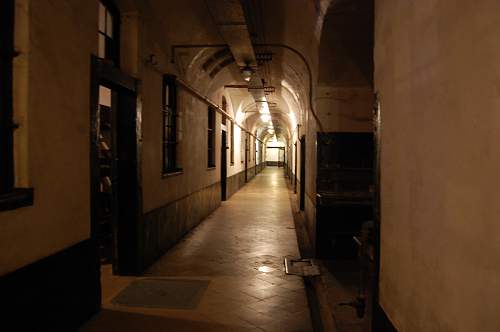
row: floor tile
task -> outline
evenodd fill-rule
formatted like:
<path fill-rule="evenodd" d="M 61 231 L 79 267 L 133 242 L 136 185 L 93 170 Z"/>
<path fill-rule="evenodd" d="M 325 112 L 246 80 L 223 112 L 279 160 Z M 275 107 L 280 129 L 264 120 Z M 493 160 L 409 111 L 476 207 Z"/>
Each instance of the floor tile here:
<path fill-rule="evenodd" d="M 151 267 L 144 275 L 150 278 L 205 279 L 211 282 L 194 310 L 170 310 L 122 307 L 111 302 L 118 292 L 130 284 L 135 278 L 112 276 L 109 269 L 103 273 L 103 313 L 96 318 L 96 322 L 87 325 L 83 331 L 110 331 L 114 323 L 124 332 L 142 330 L 135 327 L 140 323 L 150 328 L 156 324 L 171 324 L 173 331 L 196 331 L 200 330 L 211 331 L 312 331 L 304 285 L 300 277 L 285 275 L 283 269 L 283 256 L 299 256 L 298 248 L 283 170 L 269 167 L 241 189 Z M 120 318 L 131 321 L 129 325 L 112 321 Z"/>

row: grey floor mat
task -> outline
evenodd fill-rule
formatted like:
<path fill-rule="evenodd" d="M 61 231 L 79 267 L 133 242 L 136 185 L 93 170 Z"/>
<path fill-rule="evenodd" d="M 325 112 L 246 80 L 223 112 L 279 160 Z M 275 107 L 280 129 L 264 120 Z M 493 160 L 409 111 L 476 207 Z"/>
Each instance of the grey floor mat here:
<path fill-rule="evenodd" d="M 172 309 L 195 309 L 208 286 L 210 280 L 196 280 L 164 279 L 156 279 L 151 278 L 147 279 L 141 279 L 133 281 L 130 285 L 119 293 L 111 302 L 121 305 L 129 306 Z"/>

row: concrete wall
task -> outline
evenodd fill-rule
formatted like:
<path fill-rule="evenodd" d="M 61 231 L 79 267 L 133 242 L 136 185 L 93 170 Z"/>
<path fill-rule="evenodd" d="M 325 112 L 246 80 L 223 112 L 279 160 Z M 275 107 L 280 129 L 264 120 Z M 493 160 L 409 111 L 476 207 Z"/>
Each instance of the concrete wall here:
<path fill-rule="evenodd" d="M 16 186 L 34 187 L 35 201 L 33 206 L 0 213 L 0 276 L 69 247 L 90 237 L 90 172 L 89 168 L 90 98 L 90 54 L 97 54 L 97 1 L 80 0 L 56 2 L 16 0 L 16 49 L 22 53 L 15 59 L 14 86 L 15 119 L 20 125 L 15 137 Z M 213 194 L 218 185 L 220 193 L 221 114 L 217 114 L 215 135 L 215 168 L 207 169 L 207 104 L 180 87 L 178 91 L 179 129 L 178 164 L 183 169 L 181 173 L 166 177 L 162 176 L 162 118 L 161 108 L 162 74 L 174 74 L 186 81 L 217 104 L 221 104 L 222 95 L 226 95 L 229 113 L 234 115 L 232 99 L 223 89 L 217 80 L 227 80 L 233 74 L 226 70 L 213 79 L 201 72 L 199 62 L 190 62 L 196 54 L 203 55 L 206 50 L 197 50 L 192 54 L 180 54 L 175 64 L 171 62 L 171 44 L 221 43 L 220 37 L 202 0 L 182 2 L 162 1 L 139 2 L 127 0 L 116 0 L 116 4 L 121 14 L 121 70 L 138 79 L 138 107 L 142 116 L 142 158 L 140 162 L 142 177 L 142 214 L 160 214 L 167 210 L 178 215 L 167 217 L 163 221 L 172 238 L 185 233 L 220 204 L 220 195 Z M 239 127 L 235 126 L 235 159 L 231 166 L 228 149 L 228 177 L 240 176 L 245 166 L 245 156 L 240 149 L 242 133 Z M 205 209 L 197 215 L 169 207 L 182 201 L 188 210 L 193 208 L 200 196 Z M 255 142 L 252 137 L 249 143 L 248 170 L 255 168 Z M 141 218 L 141 227 L 148 233 L 147 218 Z M 171 220 L 182 220 L 174 226 Z M 154 54 L 153 64 L 149 59 Z"/>
<path fill-rule="evenodd" d="M 321 6 L 322 12 L 318 13 L 316 24 L 320 31 L 313 40 L 317 43 L 310 51 L 303 51 L 310 56 L 310 63 L 313 69 L 313 101 L 314 109 L 317 119 L 313 116 L 310 110 L 306 112 L 298 132 L 294 133 L 294 137 L 297 141 L 298 154 L 297 159 L 298 164 L 296 178 L 300 177 L 300 143 L 299 139 L 302 135 L 306 136 L 305 172 L 306 176 L 304 183 L 298 183 L 297 192 L 300 193 L 300 186 L 305 186 L 305 205 L 304 209 L 306 228 L 309 233 L 310 241 L 314 246 L 316 235 L 316 199 L 317 161 L 316 144 L 317 132 L 372 132 L 372 107 L 374 102 L 372 83 L 371 34 L 369 2 L 363 0 L 358 7 L 367 9 L 360 12 L 354 11 L 346 12 L 340 17 L 336 12 L 337 2 L 324 2 Z M 310 28 L 311 33 L 318 29 Z M 290 152 L 294 154 L 293 144 Z"/>
<path fill-rule="evenodd" d="M 207 133 L 208 105 L 178 85 L 177 103 L 178 115 L 178 166 L 182 168 L 182 172 L 168 177 L 162 177 L 162 117 L 161 108 L 162 74 L 172 74 L 187 81 L 189 74 L 185 72 L 179 58 L 175 64 L 171 63 L 170 46 L 179 42 L 185 33 L 193 33 L 194 37 L 210 39 L 216 33 L 215 29 L 205 29 L 206 25 L 210 26 L 210 17 L 199 6 L 195 6 L 193 1 L 185 3 L 171 3 L 155 1 L 130 7 L 140 18 L 142 27 L 138 36 L 140 45 L 139 54 L 140 63 L 138 76 L 141 82 L 143 141 L 142 169 L 143 179 L 143 211 L 146 213 L 166 205 L 190 194 L 209 187 L 220 180 L 220 162 L 221 116 L 217 113 L 215 133 L 215 156 L 216 168 L 207 168 Z M 180 14 L 186 12 L 184 19 L 193 20 L 189 25 L 179 23 L 182 29 L 171 30 L 170 24 L 180 20 Z M 210 81 L 204 78 L 191 83 L 201 91 L 206 91 Z M 222 95 L 214 91 L 211 93 L 207 92 L 207 96 L 220 104 Z M 144 61 L 150 54 L 154 54 L 156 61 L 153 65 Z M 159 11 L 163 13 L 161 20 L 146 20 L 145 17 L 155 17 Z M 127 10 L 126 1 L 120 3 L 123 12 Z M 200 70 L 196 66 L 192 71 Z M 204 31 L 197 35 L 198 30 Z"/>
<path fill-rule="evenodd" d="M 500 320 L 497 309 L 500 305 L 500 244 L 499 235 L 500 195 L 496 185 L 499 181 L 500 156 L 497 145 L 500 140 L 500 61 L 500 46 L 497 41 L 500 33 L 500 3 L 496 1 L 416 1 L 376 1 L 375 70 L 376 89 L 380 92 L 382 127 L 382 211 L 380 303 L 399 331 L 409 332 L 416 331 L 500 331 Z"/>
<path fill-rule="evenodd" d="M 57 1 L 53 2 L 39 1 L 16 1 L 17 20 L 16 31 L 16 47 L 22 54 L 15 60 L 14 99 L 15 119 L 22 128 L 16 135 L 16 184 L 20 186 L 32 186 L 34 190 L 34 206 L 0 213 L 0 276 L 86 239 L 90 237 L 89 187 L 89 118 L 90 54 L 97 51 L 97 2 L 79 1 Z"/>
<path fill-rule="evenodd" d="M 221 146 L 222 116 L 217 112 L 215 134 L 215 167 L 207 168 L 208 153 L 207 149 L 208 105 L 179 84 L 177 101 L 178 117 L 178 166 L 183 170 L 172 175 L 162 176 L 162 121 L 161 106 L 162 74 L 174 74 L 218 105 L 222 105 L 222 96 L 226 97 L 228 114 L 234 114 L 232 98 L 218 83 L 228 73 L 222 73 L 212 79 L 201 68 L 203 55 L 215 51 L 211 49 L 197 49 L 188 55 L 180 51 L 172 64 L 171 44 L 204 44 L 211 41 L 220 43 L 220 37 L 202 0 L 182 2 L 153 1 L 128 7 L 126 1 L 121 1 L 122 11 L 128 8 L 140 18 L 142 27 L 138 36 L 139 55 L 138 77 L 141 81 L 140 94 L 142 105 L 143 145 L 142 162 L 143 186 L 143 212 L 145 216 L 141 218 L 143 261 L 143 268 L 152 262 L 220 205 Z M 254 174 L 255 158 L 255 139 L 234 125 L 234 163 L 230 164 L 230 149 L 226 149 L 227 158 L 228 194 L 231 195 L 243 185 L 240 180 L 245 168 L 245 136 L 249 139 L 248 163 L 249 174 Z M 230 122 L 226 121 L 227 145 L 231 146 Z M 152 53 L 156 60 L 154 64 L 143 61 Z M 156 16 L 161 11 L 161 18 L 156 20 L 143 18 Z M 238 181 L 231 180 L 234 176 Z"/>

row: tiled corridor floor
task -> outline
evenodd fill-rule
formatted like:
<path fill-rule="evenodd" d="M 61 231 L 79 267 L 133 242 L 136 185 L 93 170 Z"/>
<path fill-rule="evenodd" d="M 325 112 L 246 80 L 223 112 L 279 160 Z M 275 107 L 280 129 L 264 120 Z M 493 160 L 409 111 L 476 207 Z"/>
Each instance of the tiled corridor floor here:
<path fill-rule="evenodd" d="M 144 278 L 209 280 L 208 286 L 196 307 L 191 310 L 135 307 L 118 305 L 112 301 L 119 292 L 137 278 L 107 276 L 103 278 L 103 311 L 84 327 L 83 331 L 279 331 L 287 332 L 300 331 L 312 331 L 307 301 L 302 278 L 283 275 L 283 256 L 299 256 L 298 248 L 286 185 L 282 169 L 267 168 L 233 196 L 148 270 Z"/>

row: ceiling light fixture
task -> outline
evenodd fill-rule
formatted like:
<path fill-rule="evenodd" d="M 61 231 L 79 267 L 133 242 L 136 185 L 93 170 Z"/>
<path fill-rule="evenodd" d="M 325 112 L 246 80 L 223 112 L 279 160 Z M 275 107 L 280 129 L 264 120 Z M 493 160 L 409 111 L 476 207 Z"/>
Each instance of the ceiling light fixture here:
<path fill-rule="evenodd" d="M 259 112 L 265 114 L 270 114 L 270 112 L 269 107 L 267 101 L 265 102 L 260 104 L 259 107 Z"/>
<path fill-rule="evenodd" d="M 252 76 L 254 73 L 254 72 L 253 68 L 248 65 L 248 62 L 244 67 L 240 68 L 241 74 L 244 80 L 248 82 L 250 81 Z"/>

